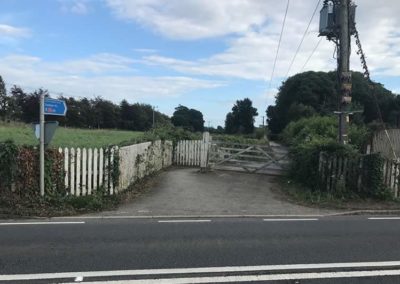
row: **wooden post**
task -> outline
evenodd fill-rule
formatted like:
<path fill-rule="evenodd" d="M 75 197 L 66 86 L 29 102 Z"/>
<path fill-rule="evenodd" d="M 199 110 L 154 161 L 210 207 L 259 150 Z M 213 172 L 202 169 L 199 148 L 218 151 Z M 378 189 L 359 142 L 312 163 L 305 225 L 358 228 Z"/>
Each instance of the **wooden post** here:
<path fill-rule="evenodd" d="M 206 171 L 208 167 L 208 160 L 209 150 L 210 136 L 209 132 L 204 132 L 203 134 L 203 138 L 201 144 L 201 150 L 200 165 L 201 171 Z"/>

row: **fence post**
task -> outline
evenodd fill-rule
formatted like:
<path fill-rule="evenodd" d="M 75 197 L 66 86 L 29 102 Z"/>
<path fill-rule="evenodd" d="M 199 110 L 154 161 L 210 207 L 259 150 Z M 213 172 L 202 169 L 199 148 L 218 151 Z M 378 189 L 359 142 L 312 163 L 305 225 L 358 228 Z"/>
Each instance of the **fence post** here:
<path fill-rule="evenodd" d="M 208 166 L 208 158 L 209 152 L 210 136 L 209 132 L 204 132 L 203 134 L 203 138 L 201 144 L 201 152 L 200 163 L 201 171 L 206 171 Z"/>

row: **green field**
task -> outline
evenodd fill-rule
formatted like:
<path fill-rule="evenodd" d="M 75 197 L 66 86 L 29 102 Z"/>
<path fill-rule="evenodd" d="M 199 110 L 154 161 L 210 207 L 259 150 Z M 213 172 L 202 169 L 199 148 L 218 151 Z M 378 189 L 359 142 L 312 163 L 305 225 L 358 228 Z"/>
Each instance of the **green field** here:
<path fill-rule="evenodd" d="M 56 147 L 103 147 L 109 145 L 117 145 L 121 143 L 131 141 L 140 138 L 143 134 L 143 132 L 112 130 L 99 130 L 79 129 L 59 127 L 58 128 L 55 135 L 51 143 L 51 146 Z M 33 129 L 30 125 L 20 124 L 0 124 L 0 141 L 4 141 L 10 139 L 19 145 L 37 145 L 39 141 L 35 138 Z"/>

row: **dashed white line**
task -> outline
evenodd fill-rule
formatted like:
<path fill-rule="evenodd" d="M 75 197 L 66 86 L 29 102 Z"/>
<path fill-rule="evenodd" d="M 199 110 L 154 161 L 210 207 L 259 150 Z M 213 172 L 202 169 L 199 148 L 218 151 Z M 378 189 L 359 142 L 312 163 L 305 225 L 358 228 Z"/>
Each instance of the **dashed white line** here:
<path fill-rule="evenodd" d="M 283 221 L 281 222 L 288 221 L 317 221 L 320 219 L 314 218 L 293 218 L 291 219 L 263 219 L 263 221 L 268 222 L 279 222 Z"/>
<path fill-rule="evenodd" d="M 207 219 L 208 220 L 203 219 L 205 220 L 158 220 L 159 223 L 198 223 L 211 222 L 211 220 Z"/>
<path fill-rule="evenodd" d="M 400 217 L 369 217 L 371 218 L 367 218 L 370 220 L 400 220 Z"/>
<path fill-rule="evenodd" d="M 74 224 L 85 224 L 85 222 L 83 221 L 76 221 L 74 222 L 10 222 L 0 223 L 0 226 L 8 226 L 25 225 L 57 225 Z"/>

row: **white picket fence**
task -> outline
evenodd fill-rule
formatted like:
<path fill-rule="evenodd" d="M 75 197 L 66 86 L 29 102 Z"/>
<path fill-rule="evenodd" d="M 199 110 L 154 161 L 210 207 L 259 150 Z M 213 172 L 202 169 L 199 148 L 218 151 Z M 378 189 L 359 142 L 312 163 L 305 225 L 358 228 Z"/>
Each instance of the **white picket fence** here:
<path fill-rule="evenodd" d="M 176 165 L 181 166 L 200 166 L 201 154 L 201 150 L 202 140 L 181 140 L 183 141 L 178 141 L 176 146 L 175 149 L 175 153 L 174 160 Z"/>
<path fill-rule="evenodd" d="M 88 149 L 84 148 L 59 148 L 59 152 L 63 154 L 64 158 L 64 184 L 70 195 L 79 196 L 90 195 L 101 188 L 108 194 L 112 195 L 129 186 L 136 181 L 146 176 L 172 164 L 172 141 L 167 141 L 163 142 L 159 141 L 142 143 L 119 148 L 115 147 L 105 149 L 101 148 Z M 117 184 L 113 179 L 113 170 L 115 162 L 118 157 L 119 161 L 119 180 Z"/>
<path fill-rule="evenodd" d="M 208 132 L 204 132 L 203 135 L 202 140 L 184 140 L 178 141 L 175 146 L 174 153 L 174 164 L 180 166 L 192 166 L 197 167 L 198 165 L 202 171 L 208 167 L 209 150 L 211 138 L 210 134 Z"/>

